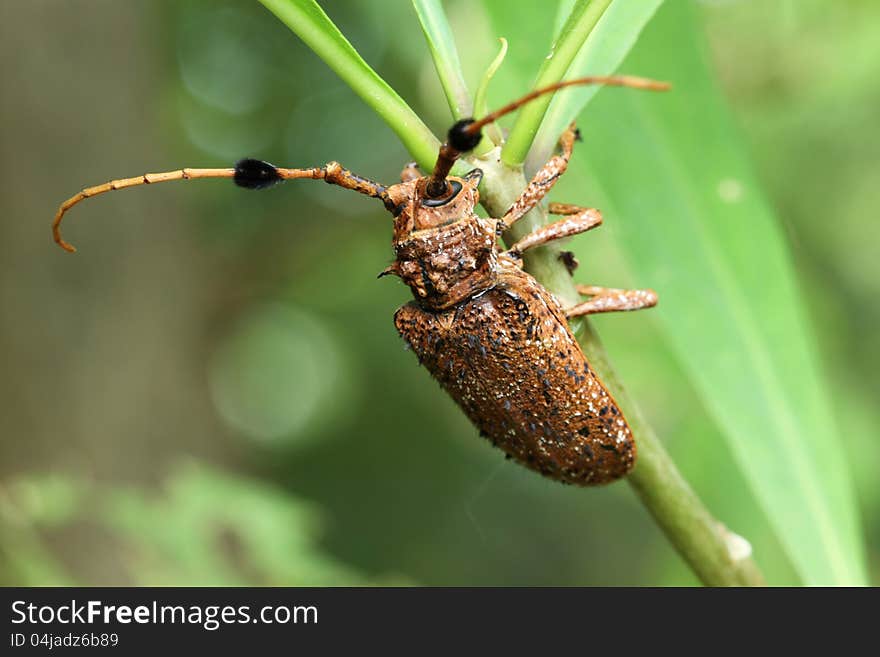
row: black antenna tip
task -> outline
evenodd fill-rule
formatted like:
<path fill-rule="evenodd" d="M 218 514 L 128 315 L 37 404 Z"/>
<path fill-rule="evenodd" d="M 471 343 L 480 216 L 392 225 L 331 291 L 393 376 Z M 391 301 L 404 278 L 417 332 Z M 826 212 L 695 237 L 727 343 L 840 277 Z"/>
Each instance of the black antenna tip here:
<path fill-rule="evenodd" d="M 449 145 L 459 152 L 465 152 L 473 150 L 481 140 L 482 136 L 480 130 L 473 133 L 468 132 L 467 129 L 471 124 L 475 123 L 474 119 L 469 118 L 460 120 L 453 125 L 448 132 L 447 139 Z"/>
<path fill-rule="evenodd" d="M 275 166 L 267 162 L 255 159 L 245 158 L 236 163 L 234 169 L 234 180 L 235 184 L 246 189 L 254 189 L 256 190 L 268 188 L 280 181 L 277 169 Z"/>

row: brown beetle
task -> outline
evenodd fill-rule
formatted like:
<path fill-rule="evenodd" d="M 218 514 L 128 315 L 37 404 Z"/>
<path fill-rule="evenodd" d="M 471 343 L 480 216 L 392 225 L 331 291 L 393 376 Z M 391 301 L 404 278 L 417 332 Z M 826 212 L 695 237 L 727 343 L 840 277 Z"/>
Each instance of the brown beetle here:
<path fill-rule="evenodd" d="M 549 212 L 563 218 L 530 233 L 503 251 L 497 238 L 537 205 L 567 168 L 577 134 L 572 125 L 560 138 L 560 151 L 540 169 L 518 199 L 501 218 L 481 218 L 475 213 L 482 173 L 478 168 L 461 177 L 448 175 L 458 157 L 478 144 L 482 127 L 536 97 L 574 84 L 606 84 L 657 90 L 668 88 L 664 83 L 622 76 L 580 78 L 539 89 L 477 121 L 469 119 L 455 123 L 441 149 L 433 173 L 424 177 L 412 163 L 403 170 L 400 183 L 387 187 L 355 175 L 335 162 L 309 169 L 280 168 L 258 160 L 244 159 L 231 169 L 185 169 L 112 181 L 82 191 L 61 204 L 52 227 L 55 241 L 67 251 L 75 250 L 60 236 L 60 224 L 66 211 L 84 199 L 116 189 L 172 180 L 215 177 L 232 178 L 243 188 L 263 189 L 285 179 L 316 178 L 380 199 L 394 216 L 393 245 L 397 259 L 379 275 L 398 275 L 411 289 L 415 299 L 395 312 L 395 326 L 422 363 L 489 440 L 523 465 L 562 482 L 584 485 L 607 483 L 627 474 L 635 463 L 636 449 L 629 426 L 611 395 L 590 367 L 568 325 L 567 318 L 603 312 L 633 310 L 654 306 L 658 300 L 654 291 L 580 287 L 589 300 L 564 310 L 556 298 L 521 268 L 523 251 L 592 229 L 603 221 L 598 210 L 551 202 Z"/>

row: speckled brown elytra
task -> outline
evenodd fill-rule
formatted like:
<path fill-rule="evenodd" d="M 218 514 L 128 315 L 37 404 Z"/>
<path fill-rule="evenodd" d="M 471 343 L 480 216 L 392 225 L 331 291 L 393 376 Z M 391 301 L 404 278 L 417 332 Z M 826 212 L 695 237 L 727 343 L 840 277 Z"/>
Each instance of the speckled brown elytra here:
<path fill-rule="evenodd" d="M 522 268 L 522 254 L 528 249 L 593 229 L 603 221 L 598 210 L 550 202 L 549 213 L 563 217 L 530 233 L 505 250 L 499 247 L 499 236 L 540 202 L 567 168 L 577 134 L 573 125 L 560 137 L 560 151 L 540 169 L 517 200 L 501 218 L 481 218 L 475 213 L 483 171 L 475 168 L 462 177 L 449 175 L 457 159 L 480 143 L 482 127 L 537 97 L 569 85 L 600 84 L 659 90 L 669 88 L 665 83 L 625 76 L 577 78 L 539 89 L 478 120 L 464 119 L 451 128 L 431 174 L 424 177 L 413 163 L 404 168 L 399 183 L 388 187 L 357 176 L 335 162 L 307 169 L 282 168 L 248 158 L 227 169 L 184 169 L 111 181 L 79 192 L 61 205 L 53 223 L 54 240 L 67 251 L 75 249 L 61 238 L 60 225 L 65 213 L 80 201 L 112 190 L 173 180 L 207 178 L 230 178 L 246 189 L 263 189 L 285 179 L 316 178 L 381 200 L 394 218 L 393 241 L 396 260 L 379 275 L 398 275 L 411 289 L 415 300 L 401 307 L 394 316 L 395 326 L 421 362 L 490 441 L 520 463 L 553 479 L 580 485 L 608 483 L 626 474 L 635 465 L 636 449 L 631 431 L 616 403 L 587 362 L 565 319 L 595 313 L 641 309 L 657 304 L 654 291 L 580 287 L 587 300 L 567 309 Z"/>

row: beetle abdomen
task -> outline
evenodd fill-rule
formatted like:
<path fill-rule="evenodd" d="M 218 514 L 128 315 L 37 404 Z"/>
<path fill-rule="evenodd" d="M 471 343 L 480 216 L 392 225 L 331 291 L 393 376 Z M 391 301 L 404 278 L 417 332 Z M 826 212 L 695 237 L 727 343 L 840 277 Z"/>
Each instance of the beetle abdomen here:
<path fill-rule="evenodd" d="M 587 363 L 555 299 L 528 274 L 520 270 L 506 270 L 495 287 L 444 312 L 429 312 L 413 302 L 404 306 L 394 315 L 397 329 L 435 379 L 451 395 L 484 436 L 518 462 L 549 477 L 579 485 L 607 483 L 626 474 L 634 464 L 636 451 L 631 432 L 617 405 Z"/>

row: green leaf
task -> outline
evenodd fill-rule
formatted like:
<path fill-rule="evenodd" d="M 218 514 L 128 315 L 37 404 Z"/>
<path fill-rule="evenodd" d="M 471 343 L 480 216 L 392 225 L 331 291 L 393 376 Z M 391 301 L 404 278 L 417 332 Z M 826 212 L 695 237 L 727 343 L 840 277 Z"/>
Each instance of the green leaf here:
<path fill-rule="evenodd" d="M 549 54 L 541 59 L 542 63 L 534 87 L 540 87 L 555 83 L 562 79 L 575 57 L 612 0 L 578 0 L 562 29 Z M 502 161 L 509 166 L 516 167 L 523 163 L 535 137 L 545 113 L 552 99 L 552 95 L 545 95 L 526 105 L 519 113 L 502 151 Z M 505 11 L 511 11 L 508 5 Z"/>
<path fill-rule="evenodd" d="M 480 117 L 489 113 L 487 97 L 490 83 L 496 72 L 503 62 L 508 50 L 507 40 L 501 36 L 499 51 L 484 73 L 476 93 L 474 107 L 474 117 Z M 473 152 L 475 156 L 484 156 L 493 148 L 502 144 L 504 140 L 503 134 L 499 126 L 495 123 L 491 123 L 484 128 L 485 135 Z"/>
<path fill-rule="evenodd" d="M 440 0 L 411 0 L 428 43 L 434 64 L 453 116 L 456 120 L 473 115 L 473 106 L 462 71 L 455 43 L 447 19 Z"/>
<path fill-rule="evenodd" d="M 496 56 L 487 68 L 482 78 L 477 90 L 475 100 L 475 117 L 481 117 L 489 113 L 487 97 L 489 84 L 497 71 L 505 59 L 508 49 L 508 44 L 506 38 L 499 38 L 500 46 L 499 51 Z"/>
<path fill-rule="evenodd" d="M 572 78 L 590 75 L 609 75 L 615 72 L 636 41 L 640 33 L 664 0 L 615 0 L 607 9 L 569 67 L 565 77 Z M 601 88 L 597 86 L 583 86 L 562 90 L 553 97 L 527 157 L 527 169 L 537 169 L 551 154 L 561 133 L 577 116 Z"/>
<path fill-rule="evenodd" d="M 390 86 L 369 66 L 314 0 L 259 0 L 297 35 L 391 127 L 418 163 L 425 169 L 433 168 L 439 146 L 439 142 L 421 120 Z"/>
<path fill-rule="evenodd" d="M 761 192 L 711 75 L 694 10 L 685 1 L 665 4 L 623 66 L 627 72 L 673 80 L 673 92 L 661 95 L 633 92 L 600 95 L 582 119 L 587 144 L 573 160 L 569 184 L 595 180 L 604 199 L 601 207 L 616 233 L 639 282 L 657 289 L 661 300 L 657 312 L 670 343 L 723 432 L 740 467 L 804 583 L 813 585 L 862 584 L 866 581 L 862 541 L 852 487 L 810 329 L 783 231 Z M 592 198 L 566 198 L 571 202 L 597 202 Z"/>

